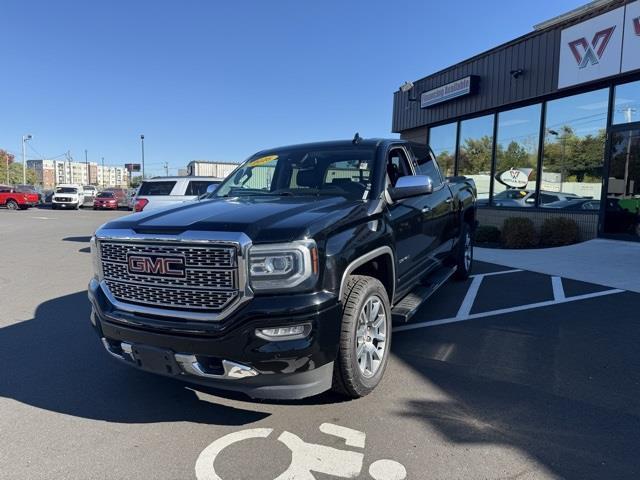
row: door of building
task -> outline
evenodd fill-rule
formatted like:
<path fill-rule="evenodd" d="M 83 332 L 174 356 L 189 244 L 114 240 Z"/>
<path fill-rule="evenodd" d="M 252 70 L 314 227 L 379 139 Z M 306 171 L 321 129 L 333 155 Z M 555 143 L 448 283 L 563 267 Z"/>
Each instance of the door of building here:
<path fill-rule="evenodd" d="M 640 125 L 636 124 L 635 126 L 621 126 L 612 130 L 610 140 L 610 150 L 607 192 L 603 208 L 604 217 L 603 232 L 605 236 L 614 236 L 621 239 L 640 240 Z"/>

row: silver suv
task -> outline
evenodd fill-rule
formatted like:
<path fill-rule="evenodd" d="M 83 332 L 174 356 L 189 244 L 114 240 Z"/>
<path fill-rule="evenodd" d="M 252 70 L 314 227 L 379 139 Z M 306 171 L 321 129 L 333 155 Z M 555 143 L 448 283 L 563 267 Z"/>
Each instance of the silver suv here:
<path fill-rule="evenodd" d="M 223 179 L 214 177 L 197 177 L 158 177 L 144 180 L 138 189 L 132 203 L 134 211 L 138 212 L 167 206 L 176 205 L 188 201 L 194 200 L 206 193 L 211 191 L 210 186 L 220 184 Z"/>

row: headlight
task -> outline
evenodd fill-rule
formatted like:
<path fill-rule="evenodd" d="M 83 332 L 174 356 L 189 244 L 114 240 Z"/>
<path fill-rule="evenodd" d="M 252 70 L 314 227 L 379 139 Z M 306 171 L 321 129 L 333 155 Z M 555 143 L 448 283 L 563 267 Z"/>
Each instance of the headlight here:
<path fill-rule="evenodd" d="M 95 236 L 92 236 L 90 242 L 90 248 L 93 267 L 93 273 L 95 278 L 99 281 L 101 281 L 103 276 L 101 260 L 100 261 L 99 247 L 96 240 Z"/>
<path fill-rule="evenodd" d="M 268 291 L 273 292 L 287 290 L 301 291 L 312 288 L 316 283 L 318 276 L 318 253 L 315 241 L 311 240 L 303 240 L 289 243 L 252 246 L 249 253 L 249 274 L 251 286 L 254 291 L 264 292 Z"/>

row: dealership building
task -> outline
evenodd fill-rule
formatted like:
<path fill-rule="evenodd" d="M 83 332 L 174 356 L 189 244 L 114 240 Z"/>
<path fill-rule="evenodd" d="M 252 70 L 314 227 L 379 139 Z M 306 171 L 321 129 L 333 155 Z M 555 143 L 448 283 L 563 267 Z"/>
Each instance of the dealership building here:
<path fill-rule="evenodd" d="M 539 225 L 547 218 L 557 216 L 570 217 L 577 221 L 583 240 L 597 236 L 631 240 L 640 240 L 640 1 L 600 0 L 536 26 L 531 33 L 414 82 L 407 82 L 394 95 L 393 130 L 403 138 L 430 145 L 447 176 L 463 175 L 474 179 L 478 188 L 480 223 L 498 226 L 509 216 L 526 216 Z"/>

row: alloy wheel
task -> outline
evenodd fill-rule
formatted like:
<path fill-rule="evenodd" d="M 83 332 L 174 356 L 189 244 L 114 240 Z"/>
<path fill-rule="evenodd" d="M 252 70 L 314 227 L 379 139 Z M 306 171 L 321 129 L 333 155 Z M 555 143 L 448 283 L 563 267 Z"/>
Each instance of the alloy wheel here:
<path fill-rule="evenodd" d="M 356 357 L 361 373 L 367 378 L 374 376 L 379 369 L 382 363 L 386 348 L 387 324 L 387 317 L 383 302 L 378 296 L 374 295 L 366 300 L 359 314 L 355 341 Z"/>

